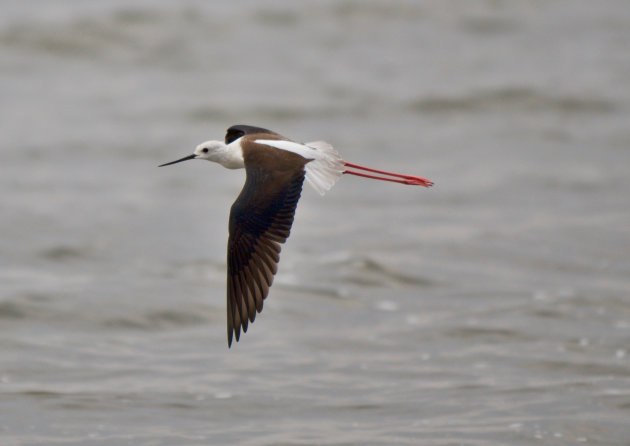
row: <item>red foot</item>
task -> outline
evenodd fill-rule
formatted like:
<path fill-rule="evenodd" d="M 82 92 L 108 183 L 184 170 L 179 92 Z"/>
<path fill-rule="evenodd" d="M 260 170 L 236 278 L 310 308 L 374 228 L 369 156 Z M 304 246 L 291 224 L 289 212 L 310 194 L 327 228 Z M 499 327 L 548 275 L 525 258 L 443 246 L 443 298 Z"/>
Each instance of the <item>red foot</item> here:
<path fill-rule="evenodd" d="M 401 179 L 388 178 L 386 177 L 367 174 L 350 170 L 343 171 L 344 174 L 349 174 L 367 178 L 393 182 L 409 185 L 417 185 L 426 187 L 430 187 L 434 184 L 432 181 L 422 177 L 414 176 L 379 170 L 347 162 L 344 162 L 346 166 L 358 169 L 381 174 L 401 178 Z"/>

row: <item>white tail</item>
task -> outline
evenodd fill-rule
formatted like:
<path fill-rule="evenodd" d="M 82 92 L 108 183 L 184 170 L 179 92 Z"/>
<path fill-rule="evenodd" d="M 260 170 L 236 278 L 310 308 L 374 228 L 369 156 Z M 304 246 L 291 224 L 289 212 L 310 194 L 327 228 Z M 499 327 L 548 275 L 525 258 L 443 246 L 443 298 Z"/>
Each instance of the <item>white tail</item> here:
<path fill-rule="evenodd" d="M 329 144 L 323 141 L 307 142 L 305 145 L 313 150 L 310 155 L 314 159 L 306 164 L 305 168 L 307 181 L 320 195 L 324 195 L 326 191 L 330 190 L 339 177 L 343 174 L 345 167 L 344 162 L 336 150 Z"/>

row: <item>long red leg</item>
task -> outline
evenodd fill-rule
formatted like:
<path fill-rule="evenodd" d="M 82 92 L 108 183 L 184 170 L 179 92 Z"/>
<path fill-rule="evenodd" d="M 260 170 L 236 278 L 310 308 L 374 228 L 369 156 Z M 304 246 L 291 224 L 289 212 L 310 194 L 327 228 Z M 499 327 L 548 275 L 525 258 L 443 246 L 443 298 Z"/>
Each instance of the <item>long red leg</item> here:
<path fill-rule="evenodd" d="M 343 173 L 374 179 L 393 182 L 410 185 L 418 185 L 426 187 L 429 187 L 433 185 L 432 181 L 422 177 L 414 176 L 379 170 L 347 162 L 344 162 L 346 166 L 367 171 L 395 177 L 402 178 L 402 180 L 367 174 L 349 170 L 345 170 Z"/>

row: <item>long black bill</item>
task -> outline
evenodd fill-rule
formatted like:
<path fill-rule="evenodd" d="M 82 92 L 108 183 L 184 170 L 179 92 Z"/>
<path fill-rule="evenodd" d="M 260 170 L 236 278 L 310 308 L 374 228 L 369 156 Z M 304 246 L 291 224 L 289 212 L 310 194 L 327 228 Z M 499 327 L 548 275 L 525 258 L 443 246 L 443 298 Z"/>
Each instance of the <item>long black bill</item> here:
<path fill-rule="evenodd" d="M 190 155 L 185 157 L 178 160 L 177 160 L 160 165 L 157 167 L 161 167 L 170 165 L 184 161 L 196 158 L 197 155 L 193 154 Z"/>

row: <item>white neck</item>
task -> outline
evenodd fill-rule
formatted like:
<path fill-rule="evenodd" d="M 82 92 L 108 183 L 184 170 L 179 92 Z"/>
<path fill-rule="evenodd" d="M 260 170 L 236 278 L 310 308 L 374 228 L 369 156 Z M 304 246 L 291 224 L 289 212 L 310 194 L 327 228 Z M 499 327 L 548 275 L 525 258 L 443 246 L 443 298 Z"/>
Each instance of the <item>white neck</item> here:
<path fill-rule="evenodd" d="M 237 169 L 244 168 L 244 162 L 240 140 L 237 140 L 225 146 L 224 145 L 224 149 L 216 152 L 212 160 L 220 164 L 226 168 L 231 169 Z"/>

